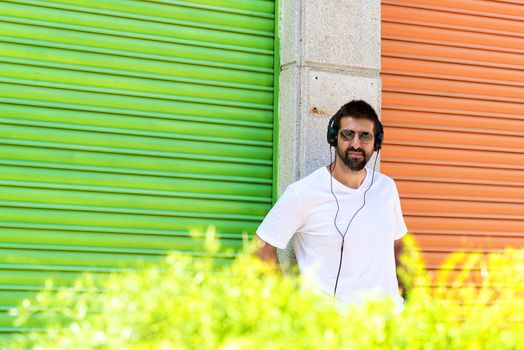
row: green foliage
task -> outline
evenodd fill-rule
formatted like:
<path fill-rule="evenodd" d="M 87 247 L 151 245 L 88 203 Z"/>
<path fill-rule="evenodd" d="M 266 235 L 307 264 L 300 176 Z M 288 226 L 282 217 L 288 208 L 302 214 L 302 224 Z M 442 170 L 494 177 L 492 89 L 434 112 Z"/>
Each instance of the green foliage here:
<path fill-rule="evenodd" d="M 88 276 L 79 279 L 73 287 L 56 293 L 50 288 L 35 300 L 27 300 L 17 309 L 19 325 L 27 325 L 37 319 L 45 326 L 46 331 L 27 334 L 3 347 L 13 349 L 233 349 L 524 349 L 524 323 L 522 317 L 524 306 L 524 252 L 513 250 L 498 254 L 466 256 L 456 255 L 446 262 L 444 270 L 433 280 L 427 276 L 418 252 L 408 240 L 408 248 L 403 260 L 404 269 L 399 272 L 410 286 L 404 310 L 399 312 L 390 300 L 374 300 L 363 305 L 342 310 L 328 297 L 318 295 L 302 289 L 298 277 L 282 276 L 271 267 L 252 257 L 249 251 L 241 255 L 228 265 L 217 265 L 212 258 L 194 258 L 173 254 L 163 264 L 143 268 L 137 271 L 116 274 L 101 284 Z M 218 251 L 211 238 L 208 244 L 211 250 Z"/>

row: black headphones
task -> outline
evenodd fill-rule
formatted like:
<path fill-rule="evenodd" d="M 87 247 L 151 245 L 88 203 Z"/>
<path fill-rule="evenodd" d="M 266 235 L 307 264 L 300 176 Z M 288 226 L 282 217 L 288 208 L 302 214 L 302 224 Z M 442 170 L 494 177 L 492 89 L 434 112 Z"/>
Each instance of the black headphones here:
<path fill-rule="evenodd" d="M 338 117 L 338 113 L 334 114 L 329 121 L 327 128 L 327 141 L 330 146 L 336 147 L 337 145 L 338 129 L 333 126 L 335 122 Z M 374 151 L 378 152 L 381 149 L 384 137 L 384 130 L 383 125 L 379 119 L 374 120 L 376 121 L 378 131 L 375 136 L 374 145 Z"/>

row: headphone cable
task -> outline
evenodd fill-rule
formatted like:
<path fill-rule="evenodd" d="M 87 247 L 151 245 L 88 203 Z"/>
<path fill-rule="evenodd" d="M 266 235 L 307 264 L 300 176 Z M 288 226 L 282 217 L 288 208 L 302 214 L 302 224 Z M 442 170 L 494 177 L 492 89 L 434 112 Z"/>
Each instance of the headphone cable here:
<path fill-rule="evenodd" d="M 331 173 L 330 182 L 330 186 L 331 192 L 336 201 L 337 209 L 334 219 L 334 225 L 342 240 L 341 246 L 340 255 L 339 265 L 334 288 L 333 294 L 333 298 L 336 299 L 336 293 L 342 265 L 343 254 L 345 239 L 345 237 L 353 220 L 361 209 L 365 206 L 366 202 L 366 194 L 370 189 L 373 183 L 374 179 L 376 165 L 379 155 L 380 149 L 377 153 L 374 163 L 372 175 L 371 182 L 367 189 L 365 191 L 363 197 L 363 203 L 361 207 L 355 211 L 348 224 L 343 234 L 339 229 L 336 222 L 340 208 L 339 204 L 338 199 L 334 193 L 333 188 L 333 172 L 335 168 L 336 162 L 336 154 L 333 162 L 330 166 L 330 175 Z M 330 146 L 330 160 L 332 157 L 332 150 Z"/>

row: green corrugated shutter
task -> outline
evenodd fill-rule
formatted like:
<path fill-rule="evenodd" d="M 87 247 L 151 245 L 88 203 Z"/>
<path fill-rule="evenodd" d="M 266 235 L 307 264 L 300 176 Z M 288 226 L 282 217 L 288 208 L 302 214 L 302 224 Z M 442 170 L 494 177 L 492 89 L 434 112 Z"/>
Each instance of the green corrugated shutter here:
<path fill-rule="evenodd" d="M 204 231 L 208 225 L 214 225 L 226 247 L 240 247 L 243 232 L 252 233 L 271 205 L 272 195 L 273 160 L 275 1 L 251 0 L 140 1 L 122 0 L 67 0 L 45 1 L 0 1 L 0 333 L 14 332 L 7 310 L 21 299 L 38 291 L 46 278 L 55 278 L 57 285 L 67 285 L 83 270 L 102 275 L 117 267 L 133 266 L 139 256 L 144 262 L 159 259 L 170 249 L 199 254 L 202 244 L 187 234 L 193 229 Z"/>

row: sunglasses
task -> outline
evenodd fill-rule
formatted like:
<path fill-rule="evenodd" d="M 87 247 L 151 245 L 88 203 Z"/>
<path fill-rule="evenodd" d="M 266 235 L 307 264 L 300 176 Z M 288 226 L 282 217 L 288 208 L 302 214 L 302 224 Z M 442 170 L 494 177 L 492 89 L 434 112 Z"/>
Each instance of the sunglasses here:
<path fill-rule="evenodd" d="M 345 141 L 353 141 L 353 140 L 358 132 L 359 141 L 366 144 L 372 141 L 374 137 L 373 133 L 365 131 L 357 132 L 353 130 L 348 129 L 340 130 L 340 134 Z"/>

